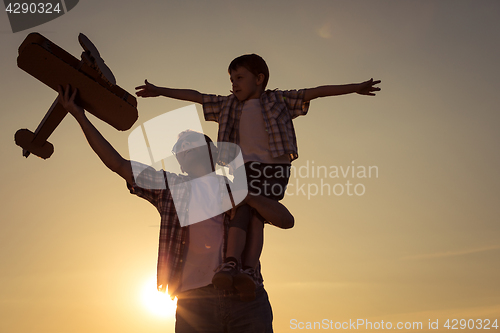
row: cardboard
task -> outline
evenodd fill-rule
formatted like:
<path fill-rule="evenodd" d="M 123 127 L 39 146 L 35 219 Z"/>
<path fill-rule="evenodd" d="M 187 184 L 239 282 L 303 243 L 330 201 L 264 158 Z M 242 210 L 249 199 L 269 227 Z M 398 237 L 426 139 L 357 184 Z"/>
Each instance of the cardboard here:
<path fill-rule="evenodd" d="M 118 86 L 110 69 L 105 65 L 96 48 L 85 35 L 80 34 L 79 41 L 84 49 L 81 61 L 76 58 L 38 33 L 30 33 L 19 48 L 19 55 L 17 59 L 18 67 L 30 74 L 57 92 L 59 86 L 65 87 L 68 83 L 73 89 L 78 88 L 78 94 L 75 102 L 93 115 L 112 126 L 118 130 L 129 130 L 138 118 L 136 98 Z M 66 115 L 66 111 L 60 106 L 57 98 L 34 133 L 26 129 L 19 130 L 15 137 L 15 143 L 23 148 L 23 156 L 27 157 L 32 153 L 44 159 L 50 157 L 49 153 L 51 144 L 46 141 L 51 134 Z M 42 148 L 45 144 L 50 144 L 46 147 Z"/>

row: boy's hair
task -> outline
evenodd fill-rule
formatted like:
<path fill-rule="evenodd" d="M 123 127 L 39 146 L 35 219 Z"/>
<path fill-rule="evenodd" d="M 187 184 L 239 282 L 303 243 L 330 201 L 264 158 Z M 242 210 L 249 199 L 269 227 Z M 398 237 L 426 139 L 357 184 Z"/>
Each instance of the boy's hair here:
<path fill-rule="evenodd" d="M 267 65 L 263 58 L 256 54 L 247 54 L 238 57 L 233 60 L 230 64 L 228 70 L 229 73 L 234 70 L 240 67 L 244 67 L 257 77 L 260 73 L 264 75 L 264 80 L 262 86 L 265 91 L 269 78 L 269 70 Z"/>

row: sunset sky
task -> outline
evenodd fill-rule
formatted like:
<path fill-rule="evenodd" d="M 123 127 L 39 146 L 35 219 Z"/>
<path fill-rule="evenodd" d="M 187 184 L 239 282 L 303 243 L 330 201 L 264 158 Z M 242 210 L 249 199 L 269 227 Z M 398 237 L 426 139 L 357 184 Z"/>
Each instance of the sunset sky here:
<path fill-rule="evenodd" d="M 265 59 L 271 71 L 268 88 L 290 89 L 359 82 L 372 78 L 382 80 L 376 97 L 350 95 L 312 100 L 308 115 L 294 119 L 299 149 L 287 196 L 282 201 L 295 216 L 295 228 L 286 231 L 266 226 L 262 264 L 265 283 L 273 309 L 275 332 L 294 332 L 293 323 L 366 321 L 390 323 L 423 322 L 423 332 L 438 319 L 440 332 L 449 331 L 443 326 L 448 319 L 500 320 L 500 148 L 500 42 L 500 2 L 496 0 L 447 0 L 437 1 L 381 0 L 179 1 L 81 0 L 75 8 L 61 17 L 29 30 L 12 33 L 5 10 L 0 13 L 0 152 L 2 156 L 0 198 L 0 333 L 89 333 L 174 332 L 174 315 L 158 316 L 145 301 L 145 288 L 156 275 L 159 216 L 153 205 L 128 193 L 125 182 L 106 168 L 89 147 L 74 118 L 67 116 L 49 139 L 56 149 L 50 159 L 24 158 L 13 137 L 19 128 L 34 130 L 58 94 L 16 66 L 18 48 L 28 33 L 37 31 L 79 59 L 82 50 L 76 38 L 81 31 L 94 43 L 122 88 L 130 93 L 146 79 L 158 85 L 224 95 L 231 89 L 227 68 L 231 60 L 242 54 L 257 53 Z M 93 123 L 120 153 L 128 159 L 128 135 L 146 120 L 191 104 L 166 98 L 138 99 L 139 119 L 129 131 L 121 132 L 91 116 Z M 217 124 L 201 122 L 205 133 L 216 139 Z M 330 172 L 318 176 L 318 167 Z"/>

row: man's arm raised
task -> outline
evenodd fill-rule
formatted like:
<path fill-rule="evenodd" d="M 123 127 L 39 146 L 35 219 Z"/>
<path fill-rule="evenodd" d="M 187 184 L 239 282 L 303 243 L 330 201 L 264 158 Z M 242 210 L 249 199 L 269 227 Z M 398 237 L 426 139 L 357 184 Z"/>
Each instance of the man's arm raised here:
<path fill-rule="evenodd" d="M 87 118 L 82 107 L 76 105 L 74 101 L 77 93 L 77 88 L 72 93 L 69 85 L 64 89 L 59 86 L 59 100 L 61 104 L 67 111 L 73 115 L 80 125 L 89 144 L 94 151 L 108 168 L 119 175 L 130 184 L 134 183 L 130 161 L 123 158 L 100 133 Z"/>
<path fill-rule="evenodd" d="M 202 104 L 203 102 L 201 93 L 195 90 L 187 89 L 176 89 L 163 87 L 159 87 L 150 83 L 145 79 L 145 84 L 134 88 L 137 90 L 136 95 L 140 97 L 153 97 L 162 96 L 186 101 L 190 101 L 196 103 Z"/>

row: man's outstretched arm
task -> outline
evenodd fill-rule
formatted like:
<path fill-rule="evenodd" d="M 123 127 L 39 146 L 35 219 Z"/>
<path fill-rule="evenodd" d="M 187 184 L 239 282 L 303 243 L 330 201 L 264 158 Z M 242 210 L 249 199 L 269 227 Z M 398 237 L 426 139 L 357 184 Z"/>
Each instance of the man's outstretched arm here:
<path fill-rule="evenodd" d="M 162 96 L 180 100 L 189 101 L 201 104 L 203 103 L 202 97 L 201 93 L 195 90 L 187 89 L 178 89 L 162 87 L 159 87 L 150 83 L 145 79 L 145 84 L 134 88 L 137 90 L 136 95 L 140 97 L 153 97 Z"/>
<path fill-rule="evenodd" d="M 80 125 L 89 144 L 94 151 L 108 168 L 119 175 L 126 180 L 129 184 L 133 184 L 132 168 L 130 162 L 122 157 L 101 134 L 86 117 L 85 112 L 82 107 L 75 104 L 74 100 L 77 93 L 77 88 L 72 93 L 69 85 L 64 89 L 59 86 L 59 100 L 61 104 L 67 111 L 73 115 Z"/>
<path fill-rule="evenodd" d="M 304 98 L 304 102 L 306 102 L 320 97 L 335 96 L 353 93 L 357 93 L 362 95 L 375 96 L 375 92 L 382 89 L 374 86 L 382 82 L 379 80 L 375 81 L 372 79 L 361 83 L 348 84 L 342 85 L 329 85 L 321 86 L 314 88 L 309 88 L 305 89 Z"/>

